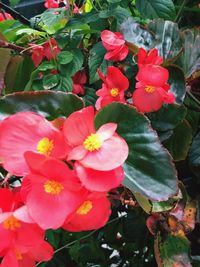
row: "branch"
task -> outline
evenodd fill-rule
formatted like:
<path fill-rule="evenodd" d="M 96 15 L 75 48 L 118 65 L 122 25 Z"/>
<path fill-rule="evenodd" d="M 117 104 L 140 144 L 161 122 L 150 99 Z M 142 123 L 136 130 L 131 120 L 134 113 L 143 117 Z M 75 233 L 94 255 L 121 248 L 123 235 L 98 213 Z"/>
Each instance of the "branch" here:
<path fill-rule="evenodd" d="M 23 53 L 29 55 L 30 55 L 30 51 L 28 51 L 23 47 L 13 44 L 6 42 L 0 39 L 0 48 L 7 48 L 12 49 L 16 51 L 17 51 L 22 54 Z"/>

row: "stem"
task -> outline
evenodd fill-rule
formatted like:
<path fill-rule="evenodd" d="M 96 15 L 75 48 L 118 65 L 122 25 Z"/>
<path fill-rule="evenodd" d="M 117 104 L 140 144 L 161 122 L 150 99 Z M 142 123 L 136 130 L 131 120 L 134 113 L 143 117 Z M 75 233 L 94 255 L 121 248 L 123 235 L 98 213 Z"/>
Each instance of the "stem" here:
<path fill-rule="evenodd" d="M 7 48 L 12 49 L 21 53 L 23 53 L 25 51 L 26 54 L 29 55 L 29 51 L 26 51 L 23 47 L 13 44 L 6 42 L 2 40 L 0 40 L 0 48 Z"/>
<path fill-rule="evenodd" d="M 182 4 L 176 16 L 175 21 L 176 22 L 178 22 L 179 18 L 183 11 L 185 4 L 186 6 L 187 0 L 183 0 Z"/>
<path fill-rule="evenodd" d="M 77 240 L 75 240 L 65 245 L 54 251 L 54 255 L 55 254 L 60 251 L 64 249 L 69 247 L 77 242 L 78 242 L 91 236 L 98 231 L 100 230 L 98 229 L 97 229 L 82 237 Z M 127 214 L 123 215 L 120 217 L 115 218 L 111 220 L 107 223 L 107 225 L 112 223 L 126 216 L 126 215 Z M 43 262 L 38 262 L 36 265 L 36 267 L 40 265 Z"/>

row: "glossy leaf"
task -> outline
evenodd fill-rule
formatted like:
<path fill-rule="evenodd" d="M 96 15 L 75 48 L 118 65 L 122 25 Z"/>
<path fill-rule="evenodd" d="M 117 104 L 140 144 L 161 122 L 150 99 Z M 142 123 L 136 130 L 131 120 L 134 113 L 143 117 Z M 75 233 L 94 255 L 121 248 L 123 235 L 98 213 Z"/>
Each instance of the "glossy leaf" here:
<path fill-rule="evenodd" d="M 32 111 L 36 112 L 49 119 L 55 119 L 60 116 L 69 116 L 73 112 L 82 108 L 83 108 L 83 104 L 82 100 L 78 97 L 72 94 L 67 94 L 62 92 L 42 91 L 37 92 L 27 92 L 11 94 L 4 97 L 0 101 L 0 120 L 1 120 L 8 116 L 17 112 L 24 111 Z"/>
<path fill-rule="evenodd" d="M 125 177 L 123 184 L 134 192 L 137 192 L 150 199 L 159 201 L 166 200 L 177 193 L 178 188 L 177 187 L 176 172 L 170 156 L 166 150 L 162 146 L 159 141 L 156 133 L 151 128 L 148 119 L 144 116 L 136 111 L 133 107 L 117 103 L 112 103 L 99 111 L 95 119 L 95 123 L 97 128 L 108 122 L 114 122 L 118 124 L 117 132 L 125 139 L 129 147 L 129 156 L 124 165 Z"/>
<path fill-rule="evenodd" d="M 173 20 L 175 17 L 175 7 L 172 0 L 136 0 L 136 6 L 141 14 L 144 18 L 152 19 L 157 18 L 162 18 L 170 20 Z"/>
<path fill-rule="evenodd" d="M 187 112 L 186 108 L 184 106 L 174 105 L 170 104 L 172 105 L 164 105 L 159 111 L 146 114 L 151 121 L 152 126 L 155 130 L 160 131 L 166 131 L 174 129 L 185 117 Z"/>
<path fill-rule="evenodd" d="M 174 160 L 176 161 L 185 160 L 187 156 L 192 140 L 192 129 L 189 123 L 185 120 L 184 121 L 177 125 L 175 129 L 174 130 L 173 135 L 169 138 L 165 144 L 165 145 L 171 154 Z"/>
<path fill-rule="evenodd" d="M 200 70 L 200 48 L 199 50 L 200 44 L 200 31 L 196 29 L 188 29 L 184 31 L 181 34 L 183 41 L 183 53 L 179 61 L 179 64 L 183 69 L 186 76 L 187 77 L 189 77 L 194 73 Z"/>
<path fill-rule="evenodd" d="M 61 51 L 57 57 L 59 63 L 62 64 L 67 64 L 73 60 L 73 54 L 71 52 L 67 51 Z"/>
<path fill-rule="evenodd" d="M 195 138 L 194 138 L 191 146 L 189 155 L 190 163 L 195 166 L 200 166 L 200 133 L 198 133 Z"/>
<path fill-rule="evenodd" d="M 185 79 L 183 71 L 179 68 L 173 65 L 169 66 L 167 68 L 169 72 L 169 78 L 168 82 L 170 85 L 170 90 L 175 96 L 177 105 L 178 104 L 182 104 L 184 100 L 186 92 L 186 88 Z"/>

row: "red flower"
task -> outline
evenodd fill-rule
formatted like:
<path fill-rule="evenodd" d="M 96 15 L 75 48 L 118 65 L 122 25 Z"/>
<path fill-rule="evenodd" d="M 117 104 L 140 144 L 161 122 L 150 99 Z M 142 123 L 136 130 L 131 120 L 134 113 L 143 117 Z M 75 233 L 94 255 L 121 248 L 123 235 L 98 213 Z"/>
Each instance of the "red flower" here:
<path fill-rule="evenodd" d="M 58 45 L 55 39 L 53 38 L 51 38 L 51 39 L 47 41 L 43 44 L 44 49 L 44 53 L 43 51 L 45 58 L 46 56 L 47 60 L 51 60 L 51 59 L 56 57 L 60 52 L 61 50 Z"/>
<path fill-rule="evenodd" d="M 102 43 L 103 45 L 108 51 L 105 55 L 104 57 L 106 60 L 121 61 L 126 58 L 126 57 L 128 54 L 128 48 L 125 44 L 125 40 L 123 38 L 122 34 L 119 32 L 115 32 L 115 33 L 108 30 L 104 30 L 101 34 Z"/>
<path fill-rule="evenodd" d="M 158 54 L 158 50 L 155 48 L 151 49 L 148 53 L 143 48 L 139 48 L 138 57 L 138 67 L 140 67 L 147 64 L 161 65 L 163 63 L 163 59 Z"/>
<path fill-rule="evenodd" d="M 136 84 L 136 89 L 134 92 L 132 97 L 134 106 L 141 112 L 151 112 L 159 110 L 162 107 L 163 103 L 173 103 L 175 100 L 173 93 L 169 92 L 170 87 L 167 83 L 168 77 L 168 70 L 157 65 L 153 65 L 149 64 L 141 67 L 140 68 L 136 78 L 138 81 Z"/>
<path fill-rule="evenodd" d="M 36 68 L 37 67 L 39 66 L 39 65 L 42 61 L 44 57 L 44 50 L 43 46 L 39 45 L 31 44 L 28 45 L 32 46 L 32 53 L 31 57 L 33 62 Z"/>
<path fill-rule="evenodd" d="M 21 193 L 30 215 L 33 219 L 42 229 L 46 229 L 50 228 L 55 229 L 59 228 L 64 222 L 68 215 L 74 212 L 77 208 L 85 199 L 88 193 L 81 185 L 74 171 L 70 170 L 67 165 L 63 162 L 50 158 L 49 159 L 42 155 L 31 152 L 26 152 L 25 156 L 32 172 L 24 178 L 22 185 Z"/>
<path fill-rule="evenodd" d="M 0 218 L 0 254 L 2 255 L 13 246 L 13 244 L 20 246 L 29 247 L 34 246 L 43 242 L 44 236 L 44 231 L 35 224 L 32 218 L 28 214 L 26 206 L 19 206 L 21 203 L 20 199 L 13 192 L 8 189 L 0 189 L 0 211 L 1 209 Z"/>
<path fill-rule="evenodd" d="M 72 77 L 73 83 L 73 87 L 72 91 L 75 95 L 76 94 L 84 95 L 85 93 L 84 85 L 87 81 L 87 77 L 85 71 L 79 71 Z"/>
<path fill-rule="evenodd" d="M 4 12 L 3 15 L 1 12 L 0 15 L 0 22 L 6 20 L 13 20 L 13 17 L 8 13 Z"/>
<path fill-rule="evenodd" d="M 104 226 L 108 220 L 111 212 L 110 209 L 110 203 L 107 198 L 105 193 L 91 193 L 88 197 L 79 207 L 66 221 L 62 227 L 63 228 L 68 231 L 75 232 L 97 229 Z"/>
<path fill-rule="evenodd" d="M 104 77 L 100 70 L 98 70 L 98 73 L 100 77 L 103 81 L 104 82 L 101 89 L 96 92 L 96 93 L 99 97 L 97 101 L 95 106 L 97 110 L 110 103 L 115 102 L 120 102 L 125 103 L 124 95 L 124 91 L 128 89 L 129 85 L 129 82 L 127 78 L 122 73 L 118 68 L 112 66 L 107 68 L 107 75 Z"/>
<path fill-rule="evenodd" d="M 35 244 L 35 246 L 33 247 L 29 247 L 29 248 L 16 245 L 14 245 L 8 250 L 7 250 L 0 266 L 3 267 L 35 267 L 36 260 L 37 262 L 44 261 L 48 261 L 52 258 L 53 254 L 53 248 L 45 241 L 44 241 L 39 244 Z M 27 236 L 29 238 L 30 238 L 28 234 Z"/>
<path fill-rule="evenodd" d="M 11 173 L 18 176 L 22 176 L 28 173 L 29 171 L 27 164 L 24 158 L 24 152 L 29 151 L 34 151 L 45 155 L 50 156 L 57 158 L 65 158 L 67 154 L 68 147 L 61 132 L 56 128 L 48 121 L 43 117 L 38 114 L 31 112 L 20 112 L 15 114 L 8 117 L 1 122 L 0 131 L 0 157 L 4 168 Z"/>
<path fill-rule="evenodd" d="M 104 192 L 108 191 L 119 186 L 124 178 L 124 174 L 123 169 L 121 166 L 112 170 L 108 171 L 98 171 L 90 168 L 86 168 L 82 165 L 80 163 L 76 162 L 74 166 L 77 174 L 84 187 L 91 191 Z"/>
<path fill-rule="evenodd" d="M 68 156 L 68 160 L 77 160 L 85 167 L 94 169 L 102 171 L 106 171 L 111 170 L 118 167 L 122 165 L 126 159 L 128 155 L 128 147 L 125 141 L 115 133 L 118 124 L 114 123 L 109 123 L 102 125 L 96 132 L 94 125 L 94 110 L 91 106 L 78 111 L 73 113 L 68 117 L 64 123 L 63 128 L 64 134 L 67 141 L 71 148 Z"/>
<path fill-rule="evenodd" d="M 45 0 L 45 4 L 44 5 L 47 9 L 50 8 L 59 8 L 59 2 L 61 1 L 57 0 Z"/>

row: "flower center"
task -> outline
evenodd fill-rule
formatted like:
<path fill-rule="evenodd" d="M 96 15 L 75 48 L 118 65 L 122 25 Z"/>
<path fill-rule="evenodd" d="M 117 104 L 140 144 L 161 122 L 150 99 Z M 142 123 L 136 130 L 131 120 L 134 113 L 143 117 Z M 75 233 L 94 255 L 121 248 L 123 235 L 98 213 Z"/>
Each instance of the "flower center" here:
<path fill-rule="evenodd" d="M 60 193 L 64 188 L 62 184 L 56 181 L 52 180 L 47 180 L 49 181 L 45 182 L 43 186 L 44 186 L 44 188 L 45 192 L 53 195 L 57 195 L 60 194 Z"/>
<path fill-rule="evenodd" d="M 20 228 L 21 226 L 21 225 L 20 221 L 13 216 L 11 215 L 10 217 L 6 219 L 3 223 L 3 227 L 8 230 L 16 230 L 16 228 Z"/>
<path fill-rule="evenodd" d="M 80 206 L 76 212 L 77 214 L 81 215 L 85 215 L 89 213 L 93 206 L 91 201 L 87 200 L 89 201 L 86 201 Z"/>
<path fill-rule="evenodd" d="M 92 152 L 96 150 L 99 150 L 100 149 L 102 145 L 102 141 L 100 135 L 96 134 L 93 134 L 93 133 L 89 135 L 85 140 L 83 144 L 84 148 L 89 151 Z"/>
<path fill-rule="evenodd" d="M 20 251 L 16 250 L 15 253 L 16 259 L 18 260 L 22 260 L 23 259 L 22 255 Z"/>
<path fill-rule="evenodd" d="M 145 87 L 145 91 L 148 93 L 153 93 L 155 90 L 154 86 L 151 86 L 149 85 Z"/>
<path fill-rule="evenodd" d="M 111 96 L 113 97 L 117 97 L 119 95 L 119 91 L 118 88 L 112 88 L 110 91 Z"/>
<path fill-rule="evenodd" d="M 45 137 L 43 138 L 38 142 L 37 147 L 37 151 L 42 154 L 49 156 L 51 153 L 54 147 L 53 140 L 49 140 L 49 138 Z"/>

